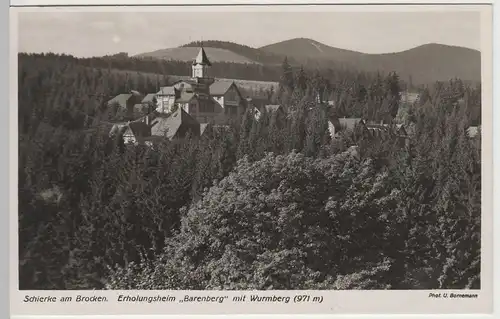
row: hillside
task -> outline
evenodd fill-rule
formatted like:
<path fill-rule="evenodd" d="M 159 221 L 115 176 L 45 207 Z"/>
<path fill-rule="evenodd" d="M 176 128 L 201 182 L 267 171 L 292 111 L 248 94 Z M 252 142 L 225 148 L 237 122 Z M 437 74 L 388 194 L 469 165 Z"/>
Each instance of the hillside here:
<path fill-rule="evenodd" d="M 179 48 L 175 48 L 163 49 L 151 52 L 136 55 L 136 57 L 150 57 L 168 60 L 191 62 L 197 54 L 199 49 L 198 47 L 181 47 Z M 212 62 L 222 62 L 239 63 L 246 64 L 244 63 L 258 64 L 258 62 L 252 60 L 244 56 L 229 50 L 220 48 L 206 47 L 205 50 L 207 54 Z"/>
<path fill-rule="evenodd" d="M 311 39 L 301 38 L 296 38 L 272 44 L 259 48 L 259 50 L 283 56 L 287 56 L 295 58 L 298 60 L 311 59 L 324 59 L 339 62 L 350 62 L 354 58 L 363 56 L 364 54 L 359 52 L 336 48 L 332 47 Z"/>
<path fill-rule="evenodd" d="M 282 54 L 276 54 L 244 45 L 239 44 L 231 42 L 223 41 L 210 40 L 201 42 L 197 41 L 189 43 L 181 47 L 194 47 L 199 48 L 203 44 L 204 47 L 212 48 L 216 48 L 228 50 L 244 57 L 250 60 L 255 62 L 269 65 L 272 64 L 278 65 L 282 63 L 284 58 Z"/>
<path fill-rule="evenodd" d="M 381 54 L 369 54 L 332 47 L 310 39 L 297 38 L 261 47 L 260 50 L 275 54 L 288 55 L 303 63 L 314 58 L 321 64 L 334 63 L 348 65 L 366 71 L 380 71 L 385 72 L 396 71 L 403 80 L 408 80 L 411 75 L 414 84 L 428 83 L 439 81 L 445 81 L 455 77 L 470 81 L 480 81 L 480 52 L 466 48 L 433 43 L 423 45 L 401 52 Z"/>

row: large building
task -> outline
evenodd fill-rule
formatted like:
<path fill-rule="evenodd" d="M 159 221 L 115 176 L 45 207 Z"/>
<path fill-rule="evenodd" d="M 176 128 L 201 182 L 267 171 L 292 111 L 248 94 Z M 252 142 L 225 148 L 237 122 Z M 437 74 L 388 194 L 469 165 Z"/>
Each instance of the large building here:
<path fill-rule="evenodd" d="M 171 86 L 163 87 L 156 93 L 156 111 L 161 114 L 166 114 L 171 113 L 180 107 L 192 117 L 201 123 L 217 123 L 234 118 L 241 117 L 245 111 L 246 106 L 246 102 L 235 83 L 230 81 L 217 80 L 209 75 L 211 64 L 203 48 L 200 48 L 199 52 L 192 66 L 192 74 L 190 79 L 178 81 Z"/>
<path fill-rule="evenodd" d="M 242 96 L 234 81 L 218 80 L 209 75 L 211 64 L 203 48 L 200 48 L 199 52 L 192 65 L 192 74 L 189 79 L 177 81 L 170 86 L 161 87 L 158 92 L 148 94 L 144 96 L 134 91 L 129 94 L 121 94 L 108 102 L 126 113 L 125 122 L 115 123 L 109 135 L 121 135 L 126 144 L 150 144 L 155 140 L 184 138 L 189 135 L 194 136 L 209 135 L 211 130 L 223 128 L 232 121 L 242 119 L 248 105 L 255 106 Z M 281 114 L 283 110 L 280 106 L 268 105 L 263 104 L 259 109 L 274 113 Z"/>

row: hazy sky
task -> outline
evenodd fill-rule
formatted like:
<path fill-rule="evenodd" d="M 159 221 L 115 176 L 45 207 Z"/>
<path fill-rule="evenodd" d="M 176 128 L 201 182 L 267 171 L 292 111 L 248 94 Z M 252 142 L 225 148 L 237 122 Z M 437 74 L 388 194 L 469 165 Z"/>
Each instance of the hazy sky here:
<path fill-rule="evenodd" d="M 98 12 L 23 12 L 19 14 L 18 25 L 19 52 L 51 52 L 71 54 L 77 56 L 92 56 L 126 52 L 134 54 L 178 46 L 196 40 L 224 40 L 257 47 L 280 41 L 298 37 L 310 38 L 331 46 L 369 53 L 396 52 L 431 42 L 480 49 L 480 16 L 478 12 L 466 11 L 445 12 Z"/>

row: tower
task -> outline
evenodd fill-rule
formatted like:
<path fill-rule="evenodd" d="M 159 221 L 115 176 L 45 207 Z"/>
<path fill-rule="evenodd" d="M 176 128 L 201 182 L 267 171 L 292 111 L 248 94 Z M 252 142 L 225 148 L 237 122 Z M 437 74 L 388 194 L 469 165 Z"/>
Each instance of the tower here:
<path fill-rule="evenodd" d="M 211 65 L 211 64 L 205 52 L 205 50 L 201 47 L 197 56 L 193 63 L 192 68 L 192 78 L 207 78 L 208 76 L 208 69 Z"/>

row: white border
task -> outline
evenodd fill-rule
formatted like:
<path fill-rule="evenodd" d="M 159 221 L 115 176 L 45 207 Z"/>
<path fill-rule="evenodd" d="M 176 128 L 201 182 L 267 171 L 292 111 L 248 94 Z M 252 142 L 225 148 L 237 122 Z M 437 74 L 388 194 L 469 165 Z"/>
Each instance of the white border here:
<path fill-rule="evenodd" d="M 282 5 L 299 4 L 344 4 L 355 5 L 378 4 L 466 4 L 485 4 L 492 3 L 492 1 L 476 0 L 463 1 L 461 0 L 429 1 L 401 0 L 394 1 L 366 0 L 314 0 L 310 1 L 304 0 L 287 1 L 283 0 L 235 0 L 227 1 L 221 0 L 217 1 L 207 0 L 149 0 L 145 1 L 131 0 L 108 0 L 104 1 L 96 0 L 81 1 L 75 0 L 11 0 L 11 6 L 90 6 L 94 5 L 105 6 L 135 6 L 158 5 L 215 5 L 219 4 L 232 5 L 239 5 L 243 4 L 254 5 L 270 5 L 278 4 Z"/>

